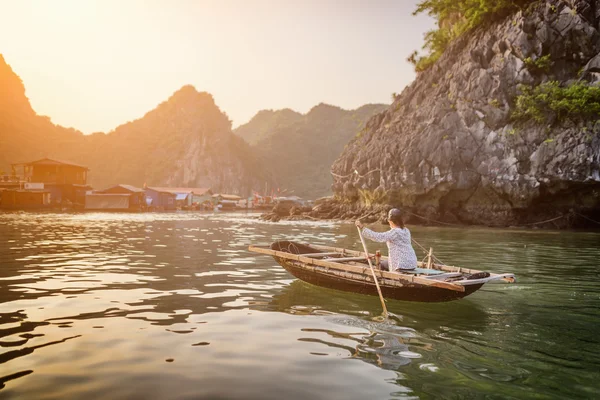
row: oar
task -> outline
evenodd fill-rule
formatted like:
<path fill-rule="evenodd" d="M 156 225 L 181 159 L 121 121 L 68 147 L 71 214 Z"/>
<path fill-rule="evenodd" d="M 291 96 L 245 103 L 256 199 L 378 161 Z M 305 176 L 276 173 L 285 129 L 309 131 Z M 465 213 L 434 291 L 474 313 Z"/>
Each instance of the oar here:
<path fill-rule="evenodd" d="M 383 315 L 386 319 L 388 317 L 388 313 L 382 293 L 376 276 L 370 259 L 366 244 L 362 235 L 360 227 L 357 226 L 357 227 L 359 234 L 365 253 L 366 257 L 372 273 L 373 279 L 375 283 L 381 302 L 383 309 Z"/>

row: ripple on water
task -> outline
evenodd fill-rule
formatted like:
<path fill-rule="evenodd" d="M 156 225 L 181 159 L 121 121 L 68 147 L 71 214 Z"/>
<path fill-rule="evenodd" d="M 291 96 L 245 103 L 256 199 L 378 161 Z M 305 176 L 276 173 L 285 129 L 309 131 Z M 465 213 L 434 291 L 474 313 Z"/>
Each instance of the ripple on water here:
<path fill-rule="evenodd" d="M 0 389 L 9 397 L 84 397 L 109 390 L 113 398 L 150 397 L 176 397 L 275 398 L 283 392 L 287 398 L 443 398 L 454 392 L 466 398 L 504 396 L 508 397 L 589 398 L 597 387 L 599 342 L 596 328 L 600 306 L 600 287 L 597 267 L 599 234 L 557 233 L 479 229 L 412 228 L 414 239 L 434 248 L 439 257 L 453 264 L 496 272 L 516 272 L 518 285 L 489 285 L 465 300 L 444 304 L 387 302 L 393 319 L 382 320 L 378 298 L 327 290 L 296 281 L 271 259 L 247 252 L 247 246 L 285 239 L 357 249 L 361 246 L 352 224 L 313 221 L 264 223 L 251 214 L 161 213 L 133 214 L 30 214 L 0 213 L 0 262 L 2 266 L 0 277 Z M 278 380 L 267 379 L 266 371 L 277 372 Z M 386 247 L 371 243 L 372 249 Z"/>

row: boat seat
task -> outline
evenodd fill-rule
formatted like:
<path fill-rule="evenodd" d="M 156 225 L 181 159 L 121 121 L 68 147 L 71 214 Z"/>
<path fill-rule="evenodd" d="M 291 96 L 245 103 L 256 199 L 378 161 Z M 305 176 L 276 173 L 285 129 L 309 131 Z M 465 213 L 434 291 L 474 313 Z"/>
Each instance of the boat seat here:
<path fill-rule="evenodd" d="M 461 277 L 464 275 L 460 273 L 442 273 L 444 274 L 435 275 L 431 275 L 424 277 L 425 279 L 434 280 L 445 280 L 449 278 L 456 278 Z"/>
<path fill-rule="evenodd" d="M 446 273 L 443 271 L 432 269 L 420 268 L 416 268 L 413 270 L 402 270 L 399 272 L 406 273 L 415 274 L 434 275 L 442 274 Z"/>
<path fill-rule="evenodd" d="M 307 257 L 322 257 L 338 255 L 343 256 L 343 254 L 339 252 L 321 252 L 317 253 L 313 253 L 299 254 L 300 256 Z"/>
<path fill-rule="evenodd" d="M 366 259 L 363 255 L 363 257 L 356 257 L 336 258 L 327 258 L 323 260 L 325 261 L 332 262 L 336 262 L 340 263 L 342 262 L 361 261 L 366 261 Z"/>

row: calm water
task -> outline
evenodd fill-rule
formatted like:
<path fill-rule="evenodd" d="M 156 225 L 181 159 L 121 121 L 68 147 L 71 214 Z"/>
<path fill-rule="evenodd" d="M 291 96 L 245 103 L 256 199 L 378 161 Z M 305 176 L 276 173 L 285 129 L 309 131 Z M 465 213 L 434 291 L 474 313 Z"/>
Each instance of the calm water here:
<path fill-rule="evenodd" d="M 433 248 L 443 262 L 496 272 L 515 272 L 518 284 L 489 284 L 469 298 L 450 303 L 430 304 L 388 301 L 388 308 L 397 318 L 381 322 L 379 298 L 318 288 L 294 279 L 269 257 L 247 252 L 248 245 L 287 239 L 359 249 L 360 241 L 353 225 L 315 222 L 262 223 L 245 214 L 0 214 L 0 398 L 59 399 L 305 399 L 476 398 L 559 399 L 598 398 L 600 391 L 600 234 L 472 229 L 412 228 L 414 239 Z"/>

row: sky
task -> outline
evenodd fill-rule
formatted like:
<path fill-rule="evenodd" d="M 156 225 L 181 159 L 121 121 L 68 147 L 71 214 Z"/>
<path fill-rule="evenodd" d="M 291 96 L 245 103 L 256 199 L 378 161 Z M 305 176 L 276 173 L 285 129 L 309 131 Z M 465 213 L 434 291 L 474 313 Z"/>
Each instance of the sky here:
<path fill-rule="evenodd" d="M 124 123 L 141 117 L 187 83 L 211 93 L 220 109 L 226 112 L 235 127 L 248 122 L 259 110 L 290 108 L 302 113 L 322 102 L 350 109 L 369 103 L 391 103 L 391 93 L 399 92 L 416 77 L 406 58 L 423 44 L 423 34 L 434 27 L 434 20 L 425 15 L 411 16 L 418 0 L 238 0 L 211 1 L 207 0 L 0 0 L 0 53 L 23 81 L 32 106 L 38 114 L 50 116 L 54 123 L 88 133 L 109 131 Z"/>

